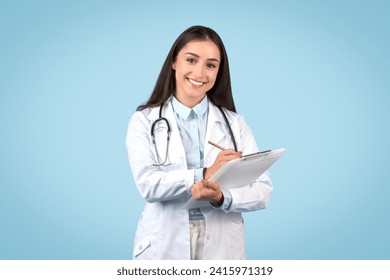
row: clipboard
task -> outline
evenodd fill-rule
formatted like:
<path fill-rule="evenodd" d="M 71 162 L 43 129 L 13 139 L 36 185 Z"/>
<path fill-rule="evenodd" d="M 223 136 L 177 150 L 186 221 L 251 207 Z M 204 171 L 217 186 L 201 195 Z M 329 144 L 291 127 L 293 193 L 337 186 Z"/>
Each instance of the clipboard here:
<path fill-rule="evenodd" d="M 240 158 L 232 160 L 223 165 L 209 180 L 216 182 L 224 189 L 241 187 L 252 183 L 275 163 L 281 156 L 287 152 L 286 148 L 279 149 L 261 152 L 244 156 Z M 191 198 L 191 199 L 187 201 L 183 208 L 187 209 L 209 207 L 210 203 L 204 200 L 195 200 Z"/>

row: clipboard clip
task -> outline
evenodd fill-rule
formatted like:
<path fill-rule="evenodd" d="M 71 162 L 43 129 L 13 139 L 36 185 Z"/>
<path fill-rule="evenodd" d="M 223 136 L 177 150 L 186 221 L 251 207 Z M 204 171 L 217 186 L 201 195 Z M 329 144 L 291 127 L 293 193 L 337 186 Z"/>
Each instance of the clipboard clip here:
<path fill-rule="evenodd" d="M 242 156 L 243 158 L 252 156 L 260 154 L 268 153 L 272 151 L 270 150 L 265 150 L 263 151 L 262 151 L 250 154 L 244 155 Z"/>

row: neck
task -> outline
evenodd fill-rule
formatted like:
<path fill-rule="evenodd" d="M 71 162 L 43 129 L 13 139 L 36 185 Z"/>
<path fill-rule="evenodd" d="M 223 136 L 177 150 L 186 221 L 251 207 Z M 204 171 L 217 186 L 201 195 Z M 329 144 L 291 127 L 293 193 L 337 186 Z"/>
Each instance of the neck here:
<path fill-rule="evenodd" d="M 197 105 L 202 102 L 202 100 L 206 97 L 206 93 L 203 97 L 199 98 L 181 98 L 176 95 L 175 96 L 178 101 L 182 104 L 191 109 L 192 109 Z"/>

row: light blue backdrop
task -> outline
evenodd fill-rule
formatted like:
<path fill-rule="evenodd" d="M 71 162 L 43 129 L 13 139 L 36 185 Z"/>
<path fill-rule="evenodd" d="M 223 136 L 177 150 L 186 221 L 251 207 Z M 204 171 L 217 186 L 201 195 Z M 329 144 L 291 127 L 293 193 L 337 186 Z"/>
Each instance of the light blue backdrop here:
<path fill-rule="evenodd" d="M 215 29 L 223 38 L 229 55 L 234 94 L 238 111 L 244 115 L 251 126 L 260 146 L 264 149 L 286 147 L 290 150 L 271 170 L 275 193 L 267 210 L 245 214 L 248 259 L 390 259 L 389 201 L 390 197 L 389 160 L 390 81 L 389 76 L 390 25 L 388 1 L 83 1 L 1 1 L 0 9 L 0 259 L 130 259 L 136 224 L 144 204 L 136 189 L 128 166 L 125 139 L 128 121 L 135 108 L 149 96 L 166 55 L 176 37 L 186 28 L 195 24 L 207 25 Z"/>

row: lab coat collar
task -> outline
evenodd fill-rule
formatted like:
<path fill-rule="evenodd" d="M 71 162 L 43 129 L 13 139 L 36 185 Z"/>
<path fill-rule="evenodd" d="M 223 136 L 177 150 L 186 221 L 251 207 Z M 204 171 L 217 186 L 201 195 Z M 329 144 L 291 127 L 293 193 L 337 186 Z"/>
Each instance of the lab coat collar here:
<path fill-rule="evenodd" d="M 164 117 L 168 119 L 169 120 L 171 120 L 171 117 L 174 117 L 173 112 L 171 105 L 171 98 L 173 97 L 169 97 L 167 101 L 164 103 L 162 113 L 162 117 Z M 159 114 L 160 106 L 156 106 L 156 107 L 151 108 L 151 111 L 147 118 L 152 121 L 153 121 L 159 118 Z M 168 110 L 170 107 L 172 110 Z"/>
<path fill-rule="evenodd" d="M 221 143 L 224 137 L 228 136 L 230 140 L 230 134 L 228 134 L 228 130 L 227 125 L 222 115 L 217 106 L 210 102 L 207 129 L 205 143 L 205 165 L 206 167 L 211 164 L 210 159 L 213 158 L 212 154 L 220 151 L 206 142 L 211 141 L 217 143 Z M 224 109 L 225 114 L 227 118 L 229 125 L 232 126 L 233 122 L 228 111 Z M 233 148 L 227 146 L 224 148 Z"/>
<path fill-rule="evenodd" d="M 212 159 L 211 155 L 216 152 L 216 148 L 206 143 L 210 140 L 216 143 L 221 143 L 221 140 L 228 135 L 225 121 L 222 115 L 217 106 L 210 102 L 209 103 L 209 109 L 205 142 L 205 166 L 209 166 L 209 159 Z M 170 151 L 177 155 L 181 155 L 180 156 L 185 163 L 185 154 L 184 147 L 182 143 L 175 116 L 170 97 L 163 105 L 162 117 L 167 118 L 170 124 L 171 128 L 171 147 L 175 147 L 175 149 L 170 149 Z M 160 105 L 151 109 L 148 119 L 152 122 L 159 118 Z M 230 126 L 233 123 L 230 112 L 224 109 L 228 121 Z M 233 148 L 231 147 L 225 147 L 228 148 Z"/>
<path fill-rule="evenodd" d="M 209 119 L 210 123 L 219 122 L 225 123 L 225 122 L 224 118 L 216 105 L 213 104 L 215 103 L 210 102 L 209 111 Z M 223 109 L 230 125 L 234 122 L 232 120 L 226 109 Z"/>

